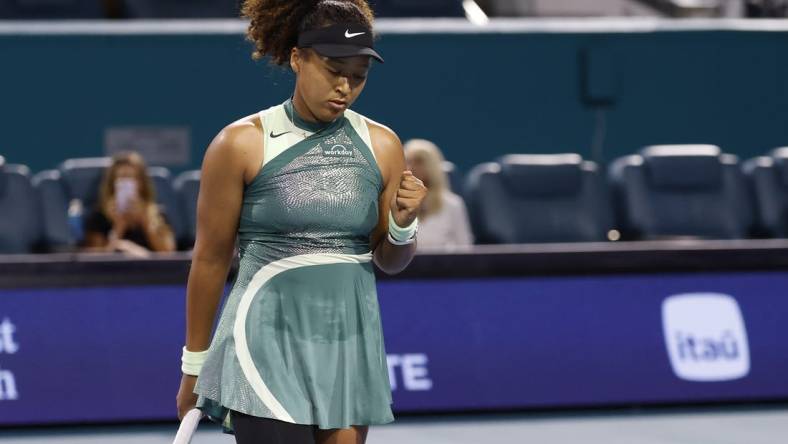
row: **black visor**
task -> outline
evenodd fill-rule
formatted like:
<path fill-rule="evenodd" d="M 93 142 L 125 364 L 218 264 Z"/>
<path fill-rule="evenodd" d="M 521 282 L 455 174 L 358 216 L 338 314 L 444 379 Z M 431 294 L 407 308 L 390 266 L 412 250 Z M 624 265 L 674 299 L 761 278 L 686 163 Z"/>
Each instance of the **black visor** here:
<path fill-rule="evenodd" d="M 361 25 L 355 24 L 340 24 L 300 33 L 298 40 L 298 48 L 310 47 L 320 54 L 327 57 L 348 57 L 362 55 L 370 56 L 383 63 L 383 59 L 374 49 L 373 35 L 371 30 Z"/>

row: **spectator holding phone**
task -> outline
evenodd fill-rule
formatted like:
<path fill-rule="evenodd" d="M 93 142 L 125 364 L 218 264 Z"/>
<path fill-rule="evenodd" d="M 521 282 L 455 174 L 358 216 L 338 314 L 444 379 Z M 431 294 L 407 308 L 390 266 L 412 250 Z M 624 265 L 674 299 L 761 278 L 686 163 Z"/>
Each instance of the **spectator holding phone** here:
<path fill-rule="evenodd" d="M 105 171 L 100 188 L 98 201 L 95 209 L 85 221 L 85 246 L 88 251 L 116 251 L 143 257 L 152 252 L 166 252 L 175 250 L 175 242 L 173 233 L 156 202 L 154 186 L 149 176 L 143 159 L 138 153 L 126 152 L 113 156 L 112 163 Z"/>

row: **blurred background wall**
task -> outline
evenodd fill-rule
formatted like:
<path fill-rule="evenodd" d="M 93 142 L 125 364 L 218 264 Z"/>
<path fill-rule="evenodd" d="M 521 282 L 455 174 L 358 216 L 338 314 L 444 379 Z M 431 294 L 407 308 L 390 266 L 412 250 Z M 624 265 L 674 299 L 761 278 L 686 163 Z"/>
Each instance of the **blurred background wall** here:
<path fill-rule="evenodd" d="M 648 22 L 629 28 L 619 18 L 610 32 L 599 31 L 605 25 L 561 31 L 540 25 L 497 26 L 475 33 L 472 25 L 436 27 L 434 31 L 397 31 L 383 23 L 379 47 L 388 61 L 373 68 L 366 91 L 354 109 L 394 128 L 402 139 L 425 137 L 436 141 L 461 170 L 508 152 L 576 152 L 590 159 L 606 161 L 649 144 L 676 143 L 711 143 L 747 159 L 785 142 L 788 117 L 788 61 L 788 26 L 768 26 L 760 30 L 688 30 L 649 28 Z M 16 33 L 12 28 L 0 29 L 0 127 L 2 131 L 2 151 L 9 162 L 27 164 L 35 171 L 53 167 L 64 158 L 103 155 L 111 131 L 126 128 L 178 128 L 187 135 L 188 154 L 162 161 L 176 171 L 199 167 L 205 147 L 224 124 L 285 100 L 293 89 L 291 74 L 264 62 L 250 62 L 250 45 L 242 39 L 243 23 L 231 21 L 224 30 L 176 33 L 169 29 L 134 35 L 97 32 L 66 34 L 57 31 Z"/>

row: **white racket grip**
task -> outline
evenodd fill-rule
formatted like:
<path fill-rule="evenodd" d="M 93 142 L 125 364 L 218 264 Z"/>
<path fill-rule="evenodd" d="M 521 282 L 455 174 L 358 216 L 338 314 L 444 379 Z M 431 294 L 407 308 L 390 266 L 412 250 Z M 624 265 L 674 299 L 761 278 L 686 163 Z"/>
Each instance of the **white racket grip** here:
<path fill-rule="evenodd" d="M 199 409 L 193 408 L 182 419 L 177 433 L 173 442 L 173 444 L 188 444 L 190 443 L 200 421 L 202 417 L 202 413 Z"/>

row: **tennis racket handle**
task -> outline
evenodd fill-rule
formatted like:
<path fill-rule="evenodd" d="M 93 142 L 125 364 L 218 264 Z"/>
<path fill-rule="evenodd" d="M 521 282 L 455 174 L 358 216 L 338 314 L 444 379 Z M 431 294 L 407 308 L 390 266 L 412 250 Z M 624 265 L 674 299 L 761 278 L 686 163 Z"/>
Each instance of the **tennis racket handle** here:
<path fill-rule="evenodd" d="M 202 412 L 198 409 L 194 408 L 187 412 L 181 421 L 178 431 L 172 444 L 188 444 L 190 443 L 200 421 L 202 417 Z"/>

